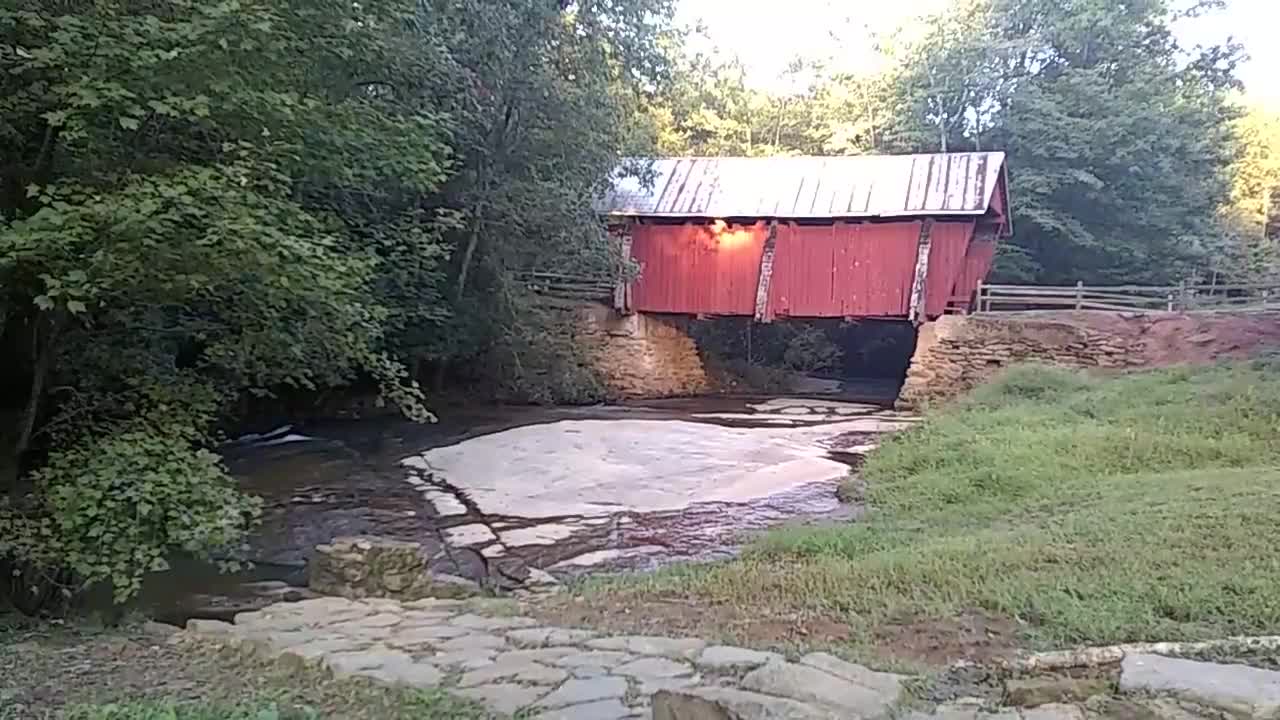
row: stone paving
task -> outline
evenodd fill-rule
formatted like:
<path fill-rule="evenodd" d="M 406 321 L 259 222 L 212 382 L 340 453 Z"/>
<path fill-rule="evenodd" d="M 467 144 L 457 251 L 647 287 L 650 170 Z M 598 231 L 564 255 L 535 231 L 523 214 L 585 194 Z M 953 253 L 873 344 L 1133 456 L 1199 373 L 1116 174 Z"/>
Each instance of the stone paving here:
<path fill-rule="evenodd" d="M 1047 703 L 1025 708 L 990 708 L 978 701 L 959 701 L 923 710 L 904 704 L 905 676 L 874 671 L 819 651 L 792 660 L 775 653 L 709 643 L 699 639 L 644 636 L 609 636 L 586 630 L 546 626 L 533 619 L 511 614 L 514 602 L 485 599 L 364 600 L 326 597 L 278 604 L 236 616 L 234 624 L 211 620 L 189 620 L 186 634 L 300 666 L 327 670 L 337 677 L 359 676 L 390 684 L 424 688 L 440 687 L 480 702 L 495 714 L 542 720 L 620 720 L 627 717 L 678 720 L 1092 720 L 1144 717 L 1153 720 L 1200 720 L 1224 717 L 1280 717 L 1280 672 L 1144 655 L 1125 657 L 1118 688 L 1137 700 L 1096 697 L 1077 703 Z"/>
<path fill-rule="evenodd" d="M 326 597 L 272 606 L 236 616 L 234 624 L 209 620 L 190 620 L 187 634 L 234 645 L 301 666 L 323 668 L 340 677 L 361 676 L 388 683 L 420 687 L 442 687 L 480 702 L 496 713 L 548 720 L 613 720 L 650 717 L 677 720 L 723 717 L 811 719 L 881 717 L 890 711 L 900 695 L 903 676 L 872 671 L 823 653 L 811 653 L 792 663 L 775 653 L 712 644 L 696 639 L 641 636 L 605 636 L 585 630 L 545 626 L 530 618 L 500 614 L 511 605 L 498 601 L 429 599 L 402 603 L 385 599 L 352 600 Z"/>

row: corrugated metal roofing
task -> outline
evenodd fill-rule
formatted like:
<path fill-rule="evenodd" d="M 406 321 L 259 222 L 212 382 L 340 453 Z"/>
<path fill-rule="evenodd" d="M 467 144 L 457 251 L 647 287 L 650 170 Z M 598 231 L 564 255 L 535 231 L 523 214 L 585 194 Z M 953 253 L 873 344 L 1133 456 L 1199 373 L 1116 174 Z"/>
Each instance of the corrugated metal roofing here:
<path fill-rule="evenodd" d="M 1005 154 L 1001 152 L 875 156 L 813 157 L 784 157 L 664 158 L 651 161 L 652 184 L 643 183 L 636 177 L 616 177 L 613 188 L 596 207 L 604 214 L 633 217 L 777 218 L 788 219 L 916 217 L 930 215 L 981 215 L 987 213 L 1004 173 Z"/>

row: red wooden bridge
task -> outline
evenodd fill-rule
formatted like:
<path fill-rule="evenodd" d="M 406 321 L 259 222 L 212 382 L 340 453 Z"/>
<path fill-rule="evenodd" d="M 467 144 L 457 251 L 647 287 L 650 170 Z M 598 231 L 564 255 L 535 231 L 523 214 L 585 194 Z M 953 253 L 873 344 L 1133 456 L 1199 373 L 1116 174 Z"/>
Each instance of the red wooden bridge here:
<path fill-rule="evenodd" d="M 779 317 L 901 318 L 917 322 L 971 307 L 976 289 L 990 270 L 996 242 L 1012 230 L 1003 152 L 889 156 L 732 158 L 667 158 L 653 161 L 640 177 L 620 175 L 597 209 L 611 219 L 615 233 L 641 269 L 639 276 L 616 293 L 615 303 L 621 310 L 655 313 L 752 316 L 763 322 Z"/>

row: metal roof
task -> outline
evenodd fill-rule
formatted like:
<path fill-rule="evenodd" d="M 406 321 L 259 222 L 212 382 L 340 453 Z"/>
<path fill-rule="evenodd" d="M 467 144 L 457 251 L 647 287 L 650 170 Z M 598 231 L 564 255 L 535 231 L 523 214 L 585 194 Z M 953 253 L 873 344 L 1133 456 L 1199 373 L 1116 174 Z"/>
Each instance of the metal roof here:
<path fill-rule="evenodd" d="M 596 206 L 604 214 L 632 217 L 782 218 L 878 218 L 941 215 L 985 215 L 1004 173 L 1004 152 L 974 152 L 970 153 L 824 157 L 686 157 L 627 162 L 624 167 L 651 162 L 652 185 L 632 176 L 615 175 L 613 187 Z"/>

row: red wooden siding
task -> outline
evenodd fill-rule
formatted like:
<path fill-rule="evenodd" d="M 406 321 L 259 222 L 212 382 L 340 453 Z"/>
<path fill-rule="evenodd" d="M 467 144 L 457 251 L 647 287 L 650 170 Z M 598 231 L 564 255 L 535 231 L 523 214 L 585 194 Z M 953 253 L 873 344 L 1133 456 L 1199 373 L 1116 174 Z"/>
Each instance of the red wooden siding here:
<path fill-rule="evenodd" d="M 632 306 L 635 311 L 692 314 L 753 315 L 759 270 L 767 228 L 763 222 L 750 225 L 729 225 L 714 222 L 691 224 L 639 224 L 632 227 L 632 256 L 641 266 L 641 274 L 632 287 Z"/>
<path fill-rule="evenodd" d="M 916 251 L 921 223 L 915 221 L 894 223 L 836 223 L 828 225 L 779 224 L 765 319 L 777 316 L 808 317 L 873 317 L 906 316 L 914 273 Z"/>
<path fill-rule="evenodd" d="M 925 285 L 925 316 L 931 319 L 942 315 L 964 267 L 966 254 L 974 231 L 974 221 L 961 222 L 938 222 L 934 224 L 930 237 L 930 250 L 928 268 Z"/>
<path fill-rule="evenodd" d="M 969 250 L 964 257 L 964 268 L 960 270 L 960 275 L 951 291 L 951 304 L 969 310 L 973 310 L 973 293 L 978 291 L 978 283 L 983 281 L 991 270 L 992 261 L 996 259 L 996 241 L 975 239 L 969 243 Z"/>
<path fill-rule="evenodd" d="M 952 291 L 951 303 L 966 310 L 972 309 L 972 300 L 980 282 L 986 277 L 992 265 L 996 246 L 995 240 L 989 239 L 975 239 L 969 243 L 969 247 L 964 259 L 964 265 Z"/>

